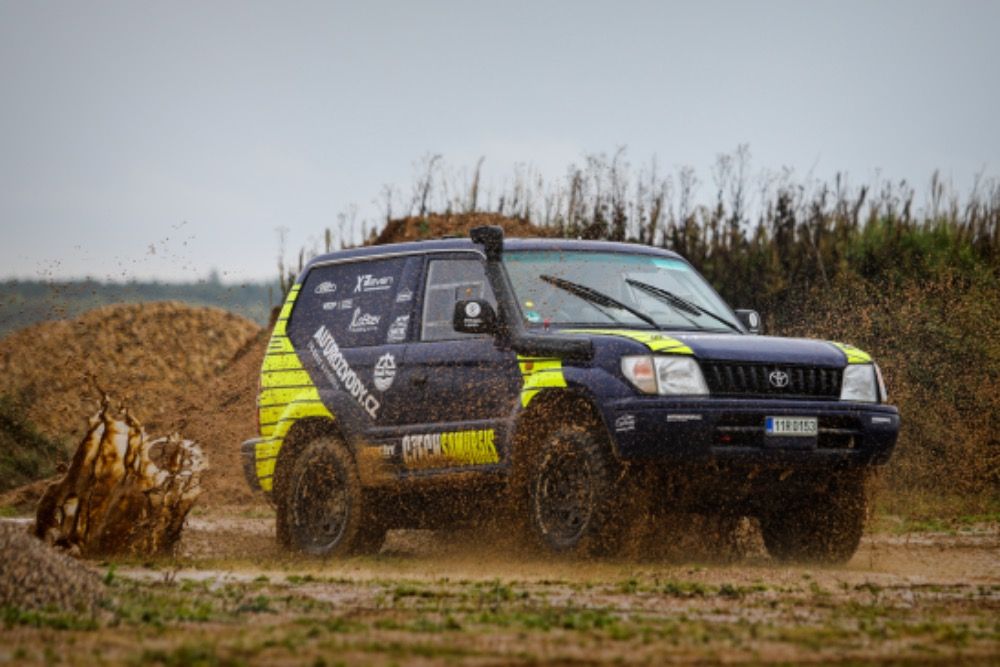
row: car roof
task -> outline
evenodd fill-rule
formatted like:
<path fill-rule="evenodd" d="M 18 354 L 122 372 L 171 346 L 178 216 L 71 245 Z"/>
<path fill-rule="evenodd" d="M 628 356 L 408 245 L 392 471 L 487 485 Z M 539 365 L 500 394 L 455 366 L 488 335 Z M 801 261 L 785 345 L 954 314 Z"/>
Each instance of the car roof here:
<path fill-rule="evenodd" d="M 409 242 L 357 247 L 320 255 L 310 260 L 303 270 L 303 276 L 312 266 L 348 260 L 389 255 L 412 254 L 431 254 L 437 252 L 472 251 L 482 252 L 481 247 L 467 238 L 443 238 Z M 567 239 L 539 238 L 504 238 L 504 251 L 554 250 L 559 251 L 598 251 L 653 255 L 662 257 L 683 258 L 674 252 L 637 243 Z"/>

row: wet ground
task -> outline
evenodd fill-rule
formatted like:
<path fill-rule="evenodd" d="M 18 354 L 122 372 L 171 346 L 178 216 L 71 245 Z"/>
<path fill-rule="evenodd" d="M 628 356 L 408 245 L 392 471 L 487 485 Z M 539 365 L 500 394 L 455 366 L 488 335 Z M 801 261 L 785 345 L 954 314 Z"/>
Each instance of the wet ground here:
<path fill-rule="evenodd" d="M 723 564 L 694 548 L 657 557 L 580 562 L 520 553 L 497 533 L 394 531 L 379 556 L 325 562 L 291 557 L 275 547 L 269 510 L 217 511 L 190 517 L 179 559 L 89 564 L 108 581 L 114 600 L 99 619 L 28 622 L 10 618 L 0 634 L 0 661 L 79 664 L 416 664 L 793 663 L 820 661 L 905 664 L 971 662 L 1000 663 L 1000 525 L 980 523 L 940 532 L 897 532 L 889 526 L 866 536 L 854 560 L 842 567 L 787 566 L 773 563 L 752 540 L 741 559 Z"/>

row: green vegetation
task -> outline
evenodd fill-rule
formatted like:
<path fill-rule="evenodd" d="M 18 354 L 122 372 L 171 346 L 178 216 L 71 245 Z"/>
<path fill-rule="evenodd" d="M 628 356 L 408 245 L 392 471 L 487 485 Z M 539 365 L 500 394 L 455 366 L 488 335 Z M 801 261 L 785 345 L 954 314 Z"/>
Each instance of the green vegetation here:
<path fill-rule="evenodd" d="M 58 630 L 96 630 L 100 626 L 97 620 L 93 615 L 86 613 L 74 614 L 55 609 L 37 611 L 20 609 L 15 607 L 5 606 L 0 608 L 0 618 L 3 627 L 7 628 L 19 626 L 24 626 L 36 628 L 46 628 Z"/>
<path fill-rule="evenodd" d="M 21 402 L 6 396 L 0 396 L 0 492 L 40 479 L 48 477 L 55 473 L 57 464 L 66 460 L 67 454 L 63 444 L 48 439 L 39 434 L 32 423 L 26 419 Z"/>
<path fill-rule="evenodd" d="M 941 493 L 911 489 L 892 494 L 879 494 L 870 528 L 874 532 L 901 534 L 923 532 L 944 533 L 953 535 L 976 530 L 988 524 L 1000 525 L 1000 501 L 995 497 L 971 500 L 956 493 Z"/>
<path fill-rule="evenodd" d="M 997 588 L 954 585 L 884 587 L 870 583 L 823 588 L 815 581 L 780 589 L 760 585 L 710 584 L 693 580 L 658 581 L 655 577 L 635 576 L 619 586 L 599 581 L 580 587 L 562 583 L 498 580 L 425 583 L 380 581 L 353 581 L 349 606 L 320 589 L 314 599 L 288 583 L 197 581 L 147 583 L 114 577 L 109 600 L 96 615 L 2 610 L 0 632 L 12 629 L 10 651 L 25 661 L 48 649 L 45 660 L 58 661 L 91 647 L 102 664 L 217 665 L 270 664 L 314 664 L 407 662 L 422 659 L 432 664 L 472 658 L 482 662 L 531 663 L 538 654 L 564 661 L 612 662 L 626 654 L 634 662 L 658 663 L 667 657 L 745 656 L 766 662 L 799 658 L 851 660 L 879 654 L 891 643 L 900 663 L 928 656 L 995 655 L 1000 642 L 1000 625 L 990 616 Z M 372 603 L 387 592 L 397 596 L 390 607 Z M 104 633 L 112 633 L 118 641 L 107 641 Z M 596 591 L 580 597 L 579 588 Z M 45 636 L 44 649 L 34 640 Z M 606 597 L 602 589 L 623 597 Z"/>
<path fill-rule="evenodd" d="M 0 337 L 20 328 L 48 320 L 74 317 L 88 310 L 108 304 L 176 300 L 196 306 L 214 306 L 234 312 L 263 325 L 268 321 L 271 306 L 276 305 L 281 297 L 277 283 L 250 283 L 235 285 L 222 284 L 216 277 L 208 280 L 189 283 L 133 282 L 109 283 L 92 280 L 74 281 L 28 281 L 10 280 L 0 283 Z"/>

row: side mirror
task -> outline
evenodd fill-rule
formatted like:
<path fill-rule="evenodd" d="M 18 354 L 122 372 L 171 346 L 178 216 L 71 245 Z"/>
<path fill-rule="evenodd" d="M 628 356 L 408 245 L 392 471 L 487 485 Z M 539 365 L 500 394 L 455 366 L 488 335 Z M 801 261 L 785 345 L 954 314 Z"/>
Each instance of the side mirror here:
<path fill-rule="evenodd" d="M 761 334 L 763 330 L 761 317 L 757 311 L 748 309 L 736 309 L 735 313 L 740 321 L 747 329 L 750 333 L 756 335 Z"/>
<path fill-rule="evenodd" d="M 493 334 L 496 329 L 496 314 L 490 303 L 484 300 L 476 299 L 472 300 L 461 300 L 456 302 L 453 317 L 453 327 L 456 332 L 471 334 Z"/>

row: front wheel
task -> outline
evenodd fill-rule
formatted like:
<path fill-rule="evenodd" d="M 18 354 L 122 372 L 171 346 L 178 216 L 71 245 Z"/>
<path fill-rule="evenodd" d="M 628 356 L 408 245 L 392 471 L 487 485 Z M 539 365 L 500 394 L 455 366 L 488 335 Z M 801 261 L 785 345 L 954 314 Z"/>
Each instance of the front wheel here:
<path fill-rule="evenodd" d="M 523 473 L 526 489 L 529 527 L 535 538 L 546 549 L 557 552 L 588 556 L 607 553 L 617 548 L 623 521 L 616 515 L 620 468 L 602 428 L 592 424 L 558 426 L 525 456 Z"/>
<path fill-rule="evenodd" d="M 760 517 L 762 534 L 768 553 L 778 561 L 801 561 L 837 564 L 848 562 L 858 548 L 867 516 L 867 503 L 863 475 L 851 475 L 835 481 L 826 493 L 818 493 L 799 498 L 785 507 L 768 512 Z"/>
<path fill-rule="evenodd" d="M 289 475 L 283 501 L 279 506 L 279 522 L 285 526 L 290 547 L 314 556 L 337 556 L 366 552 L 378 552 L 385 534 L 363 492 L 354 460 L 346 447 L 338 438 L 324 437 L 310 442 L 297 457 Z"/>

